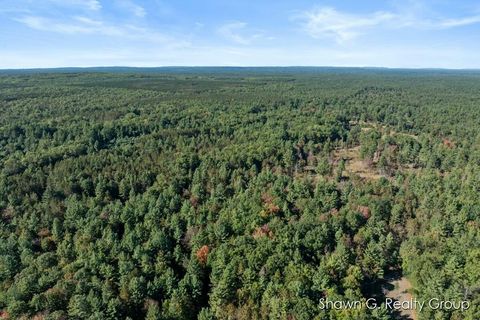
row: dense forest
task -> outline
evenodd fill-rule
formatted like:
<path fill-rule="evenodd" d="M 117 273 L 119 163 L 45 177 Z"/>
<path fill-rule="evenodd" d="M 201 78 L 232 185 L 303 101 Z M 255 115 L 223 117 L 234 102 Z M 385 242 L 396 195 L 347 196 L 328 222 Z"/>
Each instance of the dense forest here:
<path fill-rule="evenodd" d="M 399 315 L 387 308 L 327 309 L 319 307 L 320 299 L 365 301 L 369 297 L 382 294 L 381 284 L 394 272 L 410 280 L 414 299 L 469 300 L 468 311 L 443 308 L 417 310 L 418 319 L 480 320 L 480 72 L 337 69 L 182 69 L 176 70 L 106 70 L 47 72 L 5 72 L 0 74 L 0 319 L 264 319 L 327 320 L 396 319 Z"/>

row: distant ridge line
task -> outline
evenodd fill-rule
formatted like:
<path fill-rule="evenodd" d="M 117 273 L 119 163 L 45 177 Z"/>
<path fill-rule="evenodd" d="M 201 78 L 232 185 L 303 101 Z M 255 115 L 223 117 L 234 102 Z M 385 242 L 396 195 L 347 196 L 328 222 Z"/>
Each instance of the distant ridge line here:
<path fill-rule="evenodd" d="M 378 67 L 353 67 L 331 66 L 173 66 L 151 67 L 108 66 L 98 66 L 94 67 L 66 67 L 44 68 L 6 69 L 0 69 L 0 74 L 25 74 L 48 73 L 187 73 L 225 73 L 234 72 L 257 73 L 355 73 L 411 73 L 466 74 L 480 74 L 480 69 L 461 69 L 427 68 L 400 68 Z"/>

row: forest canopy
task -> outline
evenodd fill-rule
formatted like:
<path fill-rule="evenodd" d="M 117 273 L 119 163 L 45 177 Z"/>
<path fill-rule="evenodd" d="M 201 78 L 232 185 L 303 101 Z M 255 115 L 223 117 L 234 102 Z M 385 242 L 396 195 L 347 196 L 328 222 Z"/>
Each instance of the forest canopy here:
<path fill-rule="evenodd" d="M 362 300 L 381 293 L 381 285 L 393 273 L 400 273 L 412 283 L 411 295 L 422 302 L 435 297 L 448 300 L 469 300 L 470 308 L 466 311 L 424 308 L 417 319 L 480 319 L 480 72 L 292 68 L 240 69 L 184 69 L 146 70 L 60 70 L 49 72 L 2 72 L 0 80 L 0 319 L 395 319 L 396 314 L 386 308 L 337 310 L 320 308 L 319 299 Z"/>

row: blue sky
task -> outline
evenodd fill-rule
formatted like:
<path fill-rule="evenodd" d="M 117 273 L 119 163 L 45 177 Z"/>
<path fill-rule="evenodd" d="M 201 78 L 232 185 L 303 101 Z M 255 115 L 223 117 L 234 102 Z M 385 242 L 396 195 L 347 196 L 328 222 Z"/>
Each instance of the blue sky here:
<path fill-rule="evenodd" d="M 384 1 L 374 0 L 320 1 L 298 0 L 294 1 L 278 0 L 66 0 L 0 0 L 0 68 L 60 67 L 67 66 L 177 66 L 181 65 L 288 66 L 349 66 L 471 68 L 480 68 L 480 2 L 475 0 L 400 0 Z"/>

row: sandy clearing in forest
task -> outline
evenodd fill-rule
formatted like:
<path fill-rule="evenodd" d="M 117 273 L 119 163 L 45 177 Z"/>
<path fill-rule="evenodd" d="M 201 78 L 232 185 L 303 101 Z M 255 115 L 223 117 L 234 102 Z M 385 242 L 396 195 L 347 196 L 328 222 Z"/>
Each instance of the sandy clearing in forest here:
<path fill-rule="evenodd" d="M 392 278 L 387 282 L 394 288 L 391 290 L 385 290 L 385 296 L 401 302 L 405 301 L 409 301 L 413 298 L 411 293 L 412 285 L 406 277 L 399 278 Z M 415 310 L 405 309 L 400 309 L 399 312 L 399 319 L 408 320 L 406 319 L 413 320 L 418 320 Z"/>
<path fill-rule="evenodd" d="M 377 169 L 372 166 L 368 165 L 367 161 L 362 160 L 360 156 L 360 145 L 355 147 L 346 149 L 335 150 L 334 157 L 336 163 L 342 159 L 346 160 L 345 161 L 345 170 L 343 173 L 344 176 L 347 176 L 352 173 L 357 175 L 361 177 L 361 178 L 377 180 L 381 178 L 386 176 L 379 173 Z"/>

